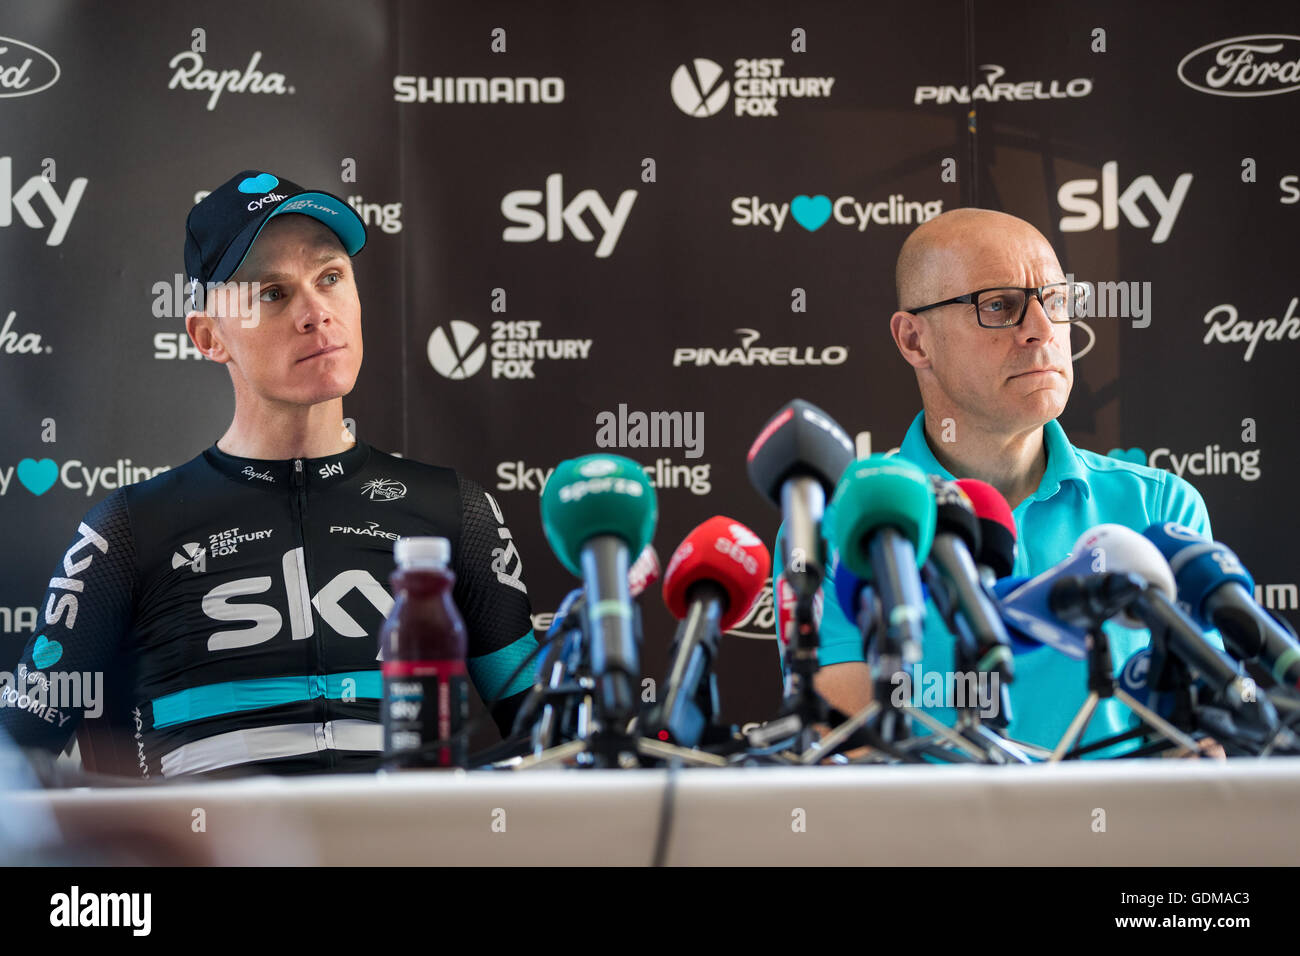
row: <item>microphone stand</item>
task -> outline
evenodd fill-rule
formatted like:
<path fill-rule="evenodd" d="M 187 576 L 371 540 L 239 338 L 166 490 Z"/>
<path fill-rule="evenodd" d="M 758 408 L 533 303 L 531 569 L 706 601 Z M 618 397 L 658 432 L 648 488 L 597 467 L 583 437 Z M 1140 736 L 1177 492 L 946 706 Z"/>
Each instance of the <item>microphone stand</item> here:
<path fill-rule="evenodd" d="M 1110 572 L 1103 575 L 1107 592 L 1103 598 L 1086 600 L 1078 610 L 1087 627 L 1088 695 L 1047 761 L 1053 763 L 1061 761 L 1086 728 L 1100 700 L 1112 697 L 1117 698 L 1150 727 L 1183 750 L 1194 753 L 1200 750 L 1196 741 L 1120 687 L 1116 681 L 1109 639 L 1102 626 L 1104 622 L 1139 600 L 1143 591 L 1143 584 L 1132 575 Z"/>
<path fill-rule="evenodd" d="M 604 712 L 591 662 L 590 632 L 584 602 L 569 633 L 576 635 L 553 661 L 539 717 L 532 730 L 529 755 L 507 758 L 489 765 L 494 768 L 520 771 L 561 765 L 572 760 L 578 767 L 631 768 L 642 766 L 642 756 L 658 760 L 679 760 L 687 764 L 719 767 L 729 765 L 725 757 L 639 736 L 636 731 L 636 717 L 625 725 L 610 720 Z M 634 604 L 633 626 L 638 645 L 642 634 L 640 607 Z M 574 739 L 557 744 L 553 742 L 557 736 L 570 736 Z"/>

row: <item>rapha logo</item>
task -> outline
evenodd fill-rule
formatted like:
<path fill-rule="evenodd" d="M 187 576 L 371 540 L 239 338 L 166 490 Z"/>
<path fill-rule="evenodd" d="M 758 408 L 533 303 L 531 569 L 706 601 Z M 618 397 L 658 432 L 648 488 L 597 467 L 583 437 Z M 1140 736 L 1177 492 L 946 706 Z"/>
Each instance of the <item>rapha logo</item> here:
<path fill-rule="evenodd" d="M 16 315 L 15 311 L 10 310 L 0 331 L 0 352 L 11 354 L 42 354 L 52 352 L 52 347 L 42 344 L 40 335 L 36 333 L 19 333 L 12 328 Z"/>
<path fill-rule="evenodd" d="M 403 482 L 386 478 L 375 478 L 364 483 L 361 488 L 361 493 L 373 501 L 387 501 L 396 500 L 406 497 L 407 489 Z"/>
<path fill-rule="evenodd" d="M 61 75 L 60 67 L 53 57 L 36 47 L 16 39 L 0 37 L 0 97 L 18 97 L 42 92 L 55 84 Z"/>
<path fill-rule="evenodd" d="M 1252 97 L 1275 95 L 1300 90 L 1300 35 L 1249 35 L 1217 41 L 1198 48 L 1185 56 L 1178 64 L 1177 74 L 1181 82 L 1197 91 L 1217 96 Z"/>
<path fill-rule="evenodd" d="M 257 68 L 263 53 L 259 50 L 253 53 L 247 66 L 243 71 L 232 69 L 221 71 L 205 68 L 202 56 L 197 52 L 185 51 L 174 56 L 168 65 L 174 71 L 167 89 L 205 90 L 212 91 L 205 108 L 210 111 L 214 110 L 222 92 L 265 94 L 294 94 L 294 86 L 286 86 L 285 75 L 275 72 L 264 73 Z"/>

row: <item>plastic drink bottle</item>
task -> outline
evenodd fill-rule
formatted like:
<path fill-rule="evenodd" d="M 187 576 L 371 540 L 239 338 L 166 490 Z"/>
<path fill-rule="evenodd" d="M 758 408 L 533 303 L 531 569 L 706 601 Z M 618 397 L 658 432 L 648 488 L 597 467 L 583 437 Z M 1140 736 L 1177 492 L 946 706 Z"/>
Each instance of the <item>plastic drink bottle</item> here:
<path fill-rule="evenodd" d="M 393 547 L 398 568 L 389 576 L 395 602 L 380 632 L 383 688 L 384 767 L 391 769 L 443 767 L 466 767 L 468 758 L 465 730 L 468 714 L 468 688 L 465 661 L 467 642 L 465 625 L 451 597 L 455 576 L 447 567 L 450 556 L 449 540 L 439 537 L 401 537 Z"/>

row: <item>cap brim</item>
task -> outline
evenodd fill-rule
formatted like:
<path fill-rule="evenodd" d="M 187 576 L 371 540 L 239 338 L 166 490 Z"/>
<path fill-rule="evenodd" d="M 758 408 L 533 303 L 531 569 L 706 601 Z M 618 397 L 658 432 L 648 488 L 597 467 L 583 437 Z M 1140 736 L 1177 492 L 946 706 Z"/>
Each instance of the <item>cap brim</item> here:
<path fill-rule="evenodd" d="M 213 275 L 213 282 L 226 281 L 239 269 L 261 232 L 272 218 L 284 214 L 301 214 L 315 219 L 328 227 L 339 239 L 348 255 L 354 257 L 366 243 L 366 233 L 363 222 L 352 207 L 338 198 L 326 193 L 310 191 L 296 194 L 280 203 L 259 222 L 250 223 L 230 247 Z"/>

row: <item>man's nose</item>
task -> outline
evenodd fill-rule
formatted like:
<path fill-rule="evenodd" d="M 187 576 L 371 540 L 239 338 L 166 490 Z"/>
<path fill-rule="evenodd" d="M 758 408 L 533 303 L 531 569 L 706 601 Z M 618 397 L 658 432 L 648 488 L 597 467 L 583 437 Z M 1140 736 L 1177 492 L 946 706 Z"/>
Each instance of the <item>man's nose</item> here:
<path fill-rule="evenodd" d="M 1050 340 L 1056 332 L 1056 324 L 1049 320 L 1041 302 L 1037 295 L 1030 294 L 1024 319 L 1018 329 L 1018 338 L 1025 342 L 1030 342 L 1044 340 Z"/>
<path fill-rule="evenodd" d="M 318 290 L 313 287 L 301 293 L 299 300 L 299 309 L 296 319 L 297 328 L 302 332 L 310 331 L 318 325 L 326 324 L 332 319 L 332 315 L 327 298 Z"/>

